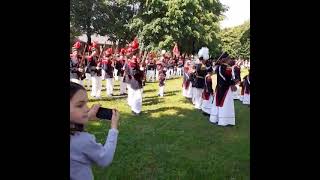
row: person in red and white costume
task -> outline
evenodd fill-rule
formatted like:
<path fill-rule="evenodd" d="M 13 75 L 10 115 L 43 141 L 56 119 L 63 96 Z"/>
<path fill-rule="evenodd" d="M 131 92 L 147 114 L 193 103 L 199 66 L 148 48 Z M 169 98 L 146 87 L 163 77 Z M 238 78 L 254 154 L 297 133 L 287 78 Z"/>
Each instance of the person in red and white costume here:
<path fill-rule="evenodd" d="M 250 105 L 250 72 L 249 70 L 249 74 L 242 79 L 244 79 L 243 82 L 243 98 L 242 103 L 245 104 Z"/>
<path fill-rule="evenodd" d="M 132 114 L 137 115 L 135 116 L 140 115 L 140 114 L 142 110 L 142 96 L 143 86 L 142 82 L 144 77 L 144 73 L 145 72 L 141 71 L 139 61 L 137 56 L 139 53 L 139 44 L 137 39 L 136 37 L 127 50 L 127 56 L 129 57 L 127 65 L 126 64 L 124 68 L 125 70 L 125 75 L 126 81 L 128 84 L 128 104 L 131 108 Z"/>
<path fill-rule="evenodd" d="M 240 75 L 241 71 L 240 66 L 238 66 L 238 64 L 235 60 L 231 60 L 230 63 L 230 65 L 232 69 L 232 79 L 235 83 L 236 90 L 232 92 L 233 94 L 233 99 L 238 99 L 239 101 L 240 97 L 240 87 L 239 85 L 241 81 L 241 79 Z"/>
<path fill-rule="evenodd" d="M 159 91 L 158 96 L 163 97 L 164 95 L 165 82 L 166 78 L 166 71 L 164 67 L 164 63 L 162 61 L 158 61 L 156 65 L 157 65 L 157 69 L 159 73 Z"/>
<path fill-rule="evenodd" d="M 202 101 L 201 108 L 204 114 L 206 115 L 210 115 L 211 109 L 213 105 L 214 92 L 212 88 L 212 80 L 213 70 L 211 66 L 208 68 L 207 69 L 207 75 L 205 77 L 205 85 L 204 90 L 202 94 Z"/>
<path fill-rule="evenodd" d="M 177 76 L 182 76 L 183 75 L 182 70 L 184 65 L 184 61 L 183 56 L 179 56 L 178 62 L 177 65 Z"/>
<path fill-rule="evenodd" d="M 80 58 L 79 51 L 81 46 L 80 42 L 77 42 L 73 45 L 72 50 L 72 54 L 70 54 L 70 81 L 74 82 L 81 85 L 83 84 L 81 77 L 82 72 L 83 74 L 84 69 L 81 69 L 80 66 L 81 56 Z"/>
<path fill-rule="evenodd" d="M 137 58 L 134 56 L 133 56 L 130 61 L 128 65 L 129 65 L 129 69 L 130 73 L 128 79 L 129 77 L 129 81 L 130 93 L 128 91 L 128 96 L 132 112 L 135 115 L 139 115 L 142 109 L 142 92 L 143 84 L 142 86 L 143 76 L 143 71 L 140 70 L 139 64 Z"/>
<path fill-rule="evenodd" d="M 147 78 L 148 83 L 150 81 L 155 82 L 155 77 L 156 63 L 154 57 L 155 56 L 151 53 L 149 53 L 146 60 Z"/>
<path fill-rule="evenodd" d="M 104 53 L 105 53 L 104 58 L 102 60 L 101 66 L 105 73 L 104 74 L 104 79 L 106 79 L 106 96 L 109 97 L 113 96 L 113 74 L 114 68 L 112 58 L 112 48 L 108 48 Z"/>
<path fill-rule="evenodd" d="M 101 64 L 99 58 L 99 54 L 97 49 L 98 48 L 93 46 L 91 49 L 92 53 L 88 56 L 87 57 L 88 62 L 87 69 L 91 76 L 92 88 L 91 94 L 90 94 L 93 98 L 100 99 L 101 97 L 102 83 L 102 79 Z"/>
<path fill-rule="evenodd" d="M 162 50 L 161 52 L 161 56 L 158 61 L 160 61 L 165 62 L 166 56 L 166 50 Z M 156 80 L 159 80 L 159 72 L 156 68 Z"/>
<path fill-rule="evenodd" d="M 192 85 L 190 80 L 191 70 L 191 61 L 189 60 L 187 60 L 184 66 L 183 75 L 182 93 L 183 96 L 187 98 L 192 98 Z"/>
<path fill-rule="evenodd" d="M 232 79 L 232 69 L 228 63 L 229 63 L 229 59 L 226 57 L 221 60 L 216 66 L 217 82 L 213 105 L 211 109 L 209 121 L 212 123 L 216 123 L 221 126 L 234 125 L 235 125 L 235 117 L 234 102 L 231 87 L 232 86 L 234 85 L 234 81 Z"/>
<path fill-rule="evenodd" d="M 119 65 L 120 67 L 120 69 L 117 68 L 119 72 L 118 75 L 119 73 L 120 89 L 120 95 L 124 95 L 127 94 L 126 87 L 127 89 L 127 84 L 124 80 L 124 73 L 126 61 L 126 57 L 125 55 L 126 51 L 123 47 L 120 51 L 120 56 L 118 62 L 119 64 L 115 65 L 117 66 Z"/>
<path fill-rule="evenodd" d="M 173 78 L 174 73 L 175 61 L 172 57 L 168 57 L 167 66 L 167 70 L 166 77 L 167 79 L 171 79 L 172 76 Z"/>
<path fill-rule="evenodd" d="M 205 47 L 203 47 L 199 50 L 198 55 L 199 59 L 198 63 L 195 64 L 195 82 L 194 80 L 195 89 L 193 93 L 194 100 L 194 104 L 196 109 L 201 109 L 202 99 L 202 94 L 204 90 L 205 82 L 205 77 L 207 73 L 206 68 L 206 62 L 209 58 L 209 49 Z"/>

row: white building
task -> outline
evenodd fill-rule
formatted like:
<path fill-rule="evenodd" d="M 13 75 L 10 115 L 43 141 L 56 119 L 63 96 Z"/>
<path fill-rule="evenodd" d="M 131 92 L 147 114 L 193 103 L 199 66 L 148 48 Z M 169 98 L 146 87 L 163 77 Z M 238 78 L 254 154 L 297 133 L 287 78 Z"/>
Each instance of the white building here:
<path fill-rule="evenodd" d="M 108 36 L 101 36 L 97 34 L 93 34 L 92 36 L 91 34 L 91 42 L 96 42 L 98 44 L 102 45 L 106 43 L 108 45 L 113 45 L 113 43 L 112 42 L 107 39 L 109 39 Z M 85 34 L 82 35 L 77 37 L 81 42 L 85 42 L 86 44 L 87 40 L 87 35 Z"/>

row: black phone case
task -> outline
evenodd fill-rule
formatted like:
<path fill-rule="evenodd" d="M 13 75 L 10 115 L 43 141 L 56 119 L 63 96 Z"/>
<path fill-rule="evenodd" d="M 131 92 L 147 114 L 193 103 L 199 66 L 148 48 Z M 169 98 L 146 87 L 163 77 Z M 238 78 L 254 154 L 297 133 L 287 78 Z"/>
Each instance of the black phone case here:
<path fill-rule="evenodd" d="M 97 118 L 107 120 L 111 120 L 112 116 L 112 109 L 104 108 L 100 107 L 98 110 L 97 114 L 96 115 Z"/>

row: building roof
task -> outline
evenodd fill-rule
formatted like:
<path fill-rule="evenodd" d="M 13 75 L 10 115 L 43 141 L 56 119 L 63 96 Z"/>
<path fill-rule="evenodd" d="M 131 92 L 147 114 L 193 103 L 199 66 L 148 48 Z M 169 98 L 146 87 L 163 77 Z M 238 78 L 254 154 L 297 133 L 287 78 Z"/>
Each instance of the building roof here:
<path fill-rule="evenodd" d="M 96 42 L 98 44 L 104 44 L 106 43 L 108 45 L 112 45 L 112 42 L 108 40 L 110 38 L 107 36 L 101 36 L 97 34 L 93 34 L 92 36 L 91 34 L 91 42 Z M 82 35 L 77 37 L 80 41 L 85 42 L 87 42 L 87 35 L 85 34 Z"/>

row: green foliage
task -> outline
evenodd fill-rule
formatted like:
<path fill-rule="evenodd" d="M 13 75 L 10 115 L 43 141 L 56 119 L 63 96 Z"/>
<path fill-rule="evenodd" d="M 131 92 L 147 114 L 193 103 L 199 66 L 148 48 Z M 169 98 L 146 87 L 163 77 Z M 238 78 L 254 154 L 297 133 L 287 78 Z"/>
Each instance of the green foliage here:
<path fill-rule="evenodd" d="M 111 1 L 97 0 L 70 0 L 71 7 L 70 12 L 70 26 L 79 34 L 87 34 L 88 38 L 88 41 L 90 41 L 90 36 L 95 33 L 102 35 L 108 35 L 111 41 L 119 40 L 119 44 L 124 44 L 128 42 L 128 39 L 132 39 L 134 35 L 129 29 L 127 25 L 129 21 L 133 16 L 133 11 L 127 1 L 120 1 L 115 0 Z"/>
<path fill-rule="evenodd" d="M 78 31 L 72 26 L 70 26 L 70 46 L 72 46 L 74 42 L 77 38 L 76 37 L 81 35 L 82 34 Z"/>
<path fill-rule="evenodd" d="M 114 42 L 118 40 L 121 47 L 125 46 L 125 44 L 129 43 L 134 38 L 135 34 L 131 31 L 130 30 L 128 25 L 129 21 L 133 18 L 134 12 L 129 1 L 106 1 L 105 14 L 103 17 L 106 19 L 104 24 L 99 28 L 99 32 L 97 33 L 101 34 L 108 35 L 110 40 Z"/>
<path fill-rule="evenodd" d="M 227 28 L 222 30 L 220 34 L 220 35 L 222 46 L 223 51 L 226 51 L 233 58 L 239 58 L 239 57 L 243 59 L 250 59 L 250 22 L 248 21 L 243 24 L 242 25 L 231 28 Z"/>
<path fill-rule="evenodd" d="M 70 25 L 74 30 L 75 32 L 80 33 L 84 33 L 88 35 L 89 36 L 93 33 L 94 33 L 96 28 L 93 26 L 96 19 L 95 16 L 97 16 L 97 11 L 94 9 L 101 3 L 100 1 L 92 0 L 70 0 Z"/>
<path fill-rule="evenodd" d="M 218 57 L 222 51 L 228 52 L 232 57 L 250 59 L 250 24 L 247 22 L 240 26 L 232 28 L 228 28 L 221 31 L 219 27 L 219 21 L 223 18 L 222 13 L 228 9 L 218 1 L 214 0 L 119 0 L 70 0 L 71 4 L 70 15 L 70 42 L 74 37 L 84 33 L 88 35 L 88 41 L 90 41 L 90 36 L 94 33 L 102 35 L 108 35 L 110 40 L 114 42 L 119 41 L 120 48 L 129 42 L 137 35 L 140 43 L 140 49 L 145 50 L 159 50 L 163 49 L 171 51 L 176 41 L 178 45 L 181 53 L 192 54 L 196 54 L 201 47 L 205 46 L 209 48 L 211 57 Z"/>
<path fill-rule="evenodd" d="M 210 48 L 210 54 L 219 52 L 218 48 L 219 41 L 217 35 L 219 28 L 218 23 L 221 17 L 221 14 L 227 9 L 218 1 L 207 0 L 203 1 L 179 0 L 150 0 L 140 4 L 138 12 L 129 25 L 131 30 L 135 31 L 139 35 L 139 40 L 146 44 L 145 49 L 150 50 L 156 50 L 161 49 L 172 50 L 175 41 L 178 43 L 179 48 L 182 53 L 192 54 L 196 53 L 202 46 L 206 46 Z"/>

